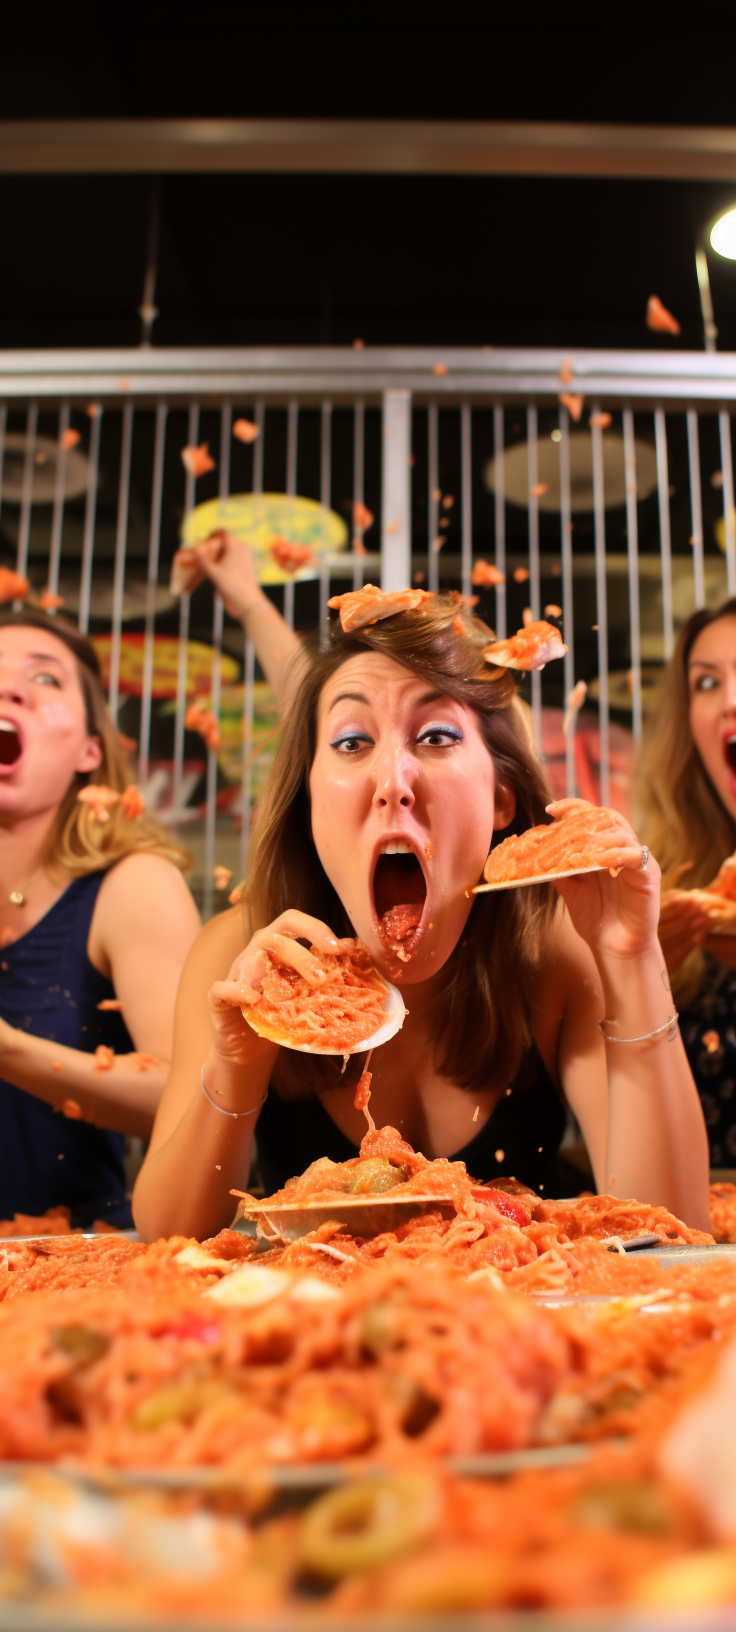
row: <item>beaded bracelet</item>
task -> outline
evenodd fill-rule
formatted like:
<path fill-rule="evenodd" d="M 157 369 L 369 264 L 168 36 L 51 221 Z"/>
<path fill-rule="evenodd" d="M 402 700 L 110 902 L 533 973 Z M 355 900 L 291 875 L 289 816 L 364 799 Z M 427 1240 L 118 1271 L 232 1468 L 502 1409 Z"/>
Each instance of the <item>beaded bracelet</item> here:
<path fill-rule="evenodd" d="M 239 1113 L 231 1111 L 217 1105 L 207 1091 L 204 1080 L 204 1065 L 202 1065 L 200 1073 L 200 1079 L 201 1087 L 205 1097 L 212 1107 L 219 1111 L 223 1115 L 236 1119 L 256 1114 L 263 1104 L 267 1096 L 268 1090 L 267 1088 L 261 1099 L 256 1106 L 250 1109 Z"/>
<path fill-rule="evenodd" d="M 665 1032 L 670 1032 L 668 1040 L 674 1040 L 675 1032 L 674 1028 L 679 1018 L 679 1011 L 675 1011 L 664 1024 L 647 1034 L 635 1037 L 625 1038 L 613 1036 L 605 1032 L 603 1028 L 607 1025 L 614 1025 L 620 1023 L 605 1018 L 598 1023 L 604 1037 L 607 1042 L 627 1044 L 632 1043 L 637 1043 L 654 1038 Z"/>

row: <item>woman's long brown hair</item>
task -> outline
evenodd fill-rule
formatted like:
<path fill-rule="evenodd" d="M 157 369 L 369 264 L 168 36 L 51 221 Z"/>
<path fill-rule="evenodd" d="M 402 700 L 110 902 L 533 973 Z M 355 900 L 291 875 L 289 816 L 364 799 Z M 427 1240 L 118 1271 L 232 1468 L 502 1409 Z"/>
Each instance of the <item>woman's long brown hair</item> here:
<path fill-rule="evenodd" d="M 491 635 L 486 626 L 461 609 L 460 597 L 436 596 L 419 607 L 346 635 L 336 619 L 325 651 L 316 651 L 287 713 L 274 766 L 256 809 L 245 895 L 252 931 L 267 925 L 287 909 L 298 909 L 323 921 L 338 935 L 355 933 L 342 904 L 324 872 L 311 837 L 309 778 L 315 751 L 319 697 L 327 680 L 349 657 L 368 650 L 386 656 L 474 711 L 493 762 L 497 782 L 514 791 L 516 818 L 500 838 L 543 821 L 549 796 L 539 763 L 531 751 L 513 679 L 507 671 L 489 668 L 481 654 Z M 462 940 L 444 966 L 432 1026 L 437 1071 L 455 1084 L 470 1089 L 508 1085 L 514 1078 L 531 1039 L 526 991 L 528 978 L 538 960 L 542 934 L 554 911 L 555 898 L 549 885 L 476 896 Z M 340 1061 L 281 1052 L 275 1085 L 289 1097 L 340 1081 Z"/>
<path fill-rule="evenodd" d="M 711 882 L 726 856 L 736 849 L 736 824 L 724 807 L 702 763 L 690 729 L 690 699 L 688 664 L 694 642 L 703 630 L 724 617 L 736 617 L 736 599 L 731 598 L 715 611 L 701 610 L 694 614 L 681 629 L 673 657 L 664 671 L 655 706 L 648 717 L 634 771 L 632 802 L 635 829 L 661 865 L 664 887 L 699 888 Z M 692 1002 L 701 987 L 705 968 L 704 954 L 697 950 L 678 967 L 671 977 L 672 990 L 681 1004 Z M 678 871 L 687 867 L 687 871 L 681 878 Z"/>
<path fill-rule="evenodd" d="M 0 627 L 35 627 L 61 641 L 73 653 L 85 708 L 87 733 L 99 741 L 102 756 L 100 765 L 91 773 L 75 774 L 60 805 L 49 843 L 47 863 L 74 877 L 109 868 L 125 856 L 138 851 L 160 855 L 184 871 L 188 871 L 192 863 L 190 854 L 174 841 L 154 819 L 145 813 L 131 820 L 119 805 L 111 806 L 109 819 L 103 825 L 96 820 L 88 804 L 77 797 L 85 785 L 106 785 L 120 794 L 130 782 L 131 776 L 119 734 L 110 717 L 96 653 L 90 642 L 67 620 L 28 608 L 19 612 L 0 611 Z"/>

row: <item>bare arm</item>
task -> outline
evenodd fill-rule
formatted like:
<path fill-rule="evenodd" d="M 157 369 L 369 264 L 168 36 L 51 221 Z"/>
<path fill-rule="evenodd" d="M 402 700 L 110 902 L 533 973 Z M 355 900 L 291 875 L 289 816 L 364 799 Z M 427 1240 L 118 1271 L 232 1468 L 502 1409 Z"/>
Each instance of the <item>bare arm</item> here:
<path fill-rule="evenodd" d="M 241 1006 L 249 989 L 259 982 L 264 949 L 275 942 L 282 957 L 295 963 L 310 958 L 295 937 L 305 938 L 325 951 L 337 951 L 341 944 L 323 924 L 300 913 L 286 913 L 244 945 L 245 937 L 239 909 L 213 919 L 196 940 L 183 974 L 177 1004 L 174 1054 L 169 1079 L 158 1113 L 149 1150 L 135 1186 L 133 1207 L 136 1225 L 145 1240 L 178 1232 L 203 1239 L 230 1223 L 236 1210 L 230 1189 L 246 1187 L 258 1112 L 278 1055 L 278 1046 L 259 1038 L 242 1017 Z M 201 1091 L 201 1068 L 209 1100 Z"/>
<path fill-rule="evenodd" d="M 257 583 L 250 550 L 226 531 L 214 535 L 196 548 L 179 551 L 176 559 L 189 573 L 188 580 L 194 584 L 208 577 L 220 593 L 227 613 L 239 620 L 254 643 L 258 661 L 275 695 L 279 712 L 283 711 L 302 675 L 305 658 L 301 642 Z"/>
<path fill-rule="evenodd" d="M 112 1130 L 147 1135 L 165 1083 L 172 1045 L 175 996 L 183 962 L 199 928 L 199 918 L 187 886 L 178 870 L 162 857 L 134 853 L 108 872 L 101 886 L 91 926 L 88 950 L 94 965 L 109 978 L 122 1005 L 123 1016 L 137 1052 L 115 1057 L 111 1069 L 103 1069 L 94 1055 L 33 1036 L 0 1022 L 0 1076 L 58 1109 L 70 1099 L 78 1105 L 83 1119 Z"/>

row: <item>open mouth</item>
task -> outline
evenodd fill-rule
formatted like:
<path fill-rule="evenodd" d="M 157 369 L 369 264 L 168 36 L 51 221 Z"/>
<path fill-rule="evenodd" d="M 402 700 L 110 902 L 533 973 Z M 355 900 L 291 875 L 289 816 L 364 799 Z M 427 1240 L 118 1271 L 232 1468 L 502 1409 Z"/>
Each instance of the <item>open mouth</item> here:
<path fill-rule="evenodd" d="M 0 766 L 13 766 L 20 757 L 22 752 L 22 746 L 18 732 L 11 721 L 0 719 Z"/>
<path fill-rule="evenodd" d="M 724 750 L 726 761 L 731 771 L 736 775 L 736 735 L 727 737 L 724 741 Z"/>
<path fill-rule="evenodd" d="M 417 856 L 404 845 L 400 850 L 397 844 L 378 856 L 373 879 L 374 902 L 379 932 L 383 941 L 403 963 L 409 961 L 423 914 L 427 895 L 427 886 L 424 872 Z"/>

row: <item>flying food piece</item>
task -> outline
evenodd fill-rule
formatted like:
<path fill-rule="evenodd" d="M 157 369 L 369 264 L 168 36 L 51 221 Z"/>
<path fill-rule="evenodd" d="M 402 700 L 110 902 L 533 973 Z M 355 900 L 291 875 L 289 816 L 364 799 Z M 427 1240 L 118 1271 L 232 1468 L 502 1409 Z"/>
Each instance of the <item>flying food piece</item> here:
<path fill-rule="evenodd" d="M 508 639 L 495 642 L 484 649 L 483 655 L 486 661 L 499 667 L 528 671 L 542 670 L 547 662 L 565 655 L 568 649 L 562 640 L 559 629 L 545 621 L 532 621 Z"/>
<path fill-rule="evenodd" d="M 245 418 L 239 418 L 233 423 L 232 434 L 244 444 L 249 444 L 256 440 L 260 434 L 260 430 L 258 426 Z"/>
<path fill-rule="evenodd" d="M 111 807 L 120 801 L 120 795 L 114 790 L 104 785 L 90 784 L 78 791 L 77 800 L 88 806 L 94 819 L 101 823 L 109 821 Z"/>
<path fill-rule="evenodd" d="M 0 603 L 15 600 L 25 600 L 29 593 L 29 581 L 14 571 L 8 568 L 0 567 Z"/>
<path fill-rule="evenodd" d="M 61 438 L 60 444 L 62 451 L 69 451 L 79 444 L 81 439 L 81 435 L 79 431 L 70 427 L 65 430 Z"/>
<path fill-rule="evenodd" d="M 413 576 L 413 583 L 415 587 L 420 585 L 426 581 L 426 575 L 422 570 L 417 570 Z"/>
<path fill-rule="evenodd" d="M 531 607 L 527 607 L 523 608 L 522 615 L 522 621 L 525 629 L 529 628 L 534 623 L 534 616 Z"/>
<path fill-rule="evenodd" d="M 589 427 L 603 430 L 607 429 L 612 423 L 612 416 L 609 412 L 603 411 L 589 415 Z"/>
<path fill-rule="evenodd" d="M 431 541 L 431 553 L 438 554 L 446 541 L 446 535 L 439 535 Z"/>
<path fill-rule="evenodd" d="M 566 700 L 566 708 L 563 723 L 563 733 L 566 738 L 577 715 L 585 700 L 587 693 L 587 683 L 583 680 L 579 680 L 569 693 Z"/>
<path fill-rule="evenodd" d="M 215 462 L 209 454 L 209 446 L 206 442 L 199 446 L 186 446 L 181 451 L 181 460 L 188 474 L 197 479 L 215 468 Z"/>
<path fill-rule="evenodd" d="M 545 618 L 551 617 L 556 618 L 562 617 L 562 608 L 552 603 L 545 607 L 544 612 Z"/>
<path fill-rule="evenodd" d="M 406 1011 L 401 994 L 384 980 L 372 964 L 367 948 L 357 940 L 352 949 L 334 954 L 320 953 L 313 947 L 308 954 L 295 942 L 283 949 L 302 966 L 300 970 L 273 951 L 266 951 L 261 991 L 251 990 L 242 1009 L 243 1017 L 258 1035 L 293 1050 L 338 1056 L 365 1051 L 389 1039 L 402 1027 Z"/>
<path fill-rule="evenodd" d="M 521 583 L 528 581 L 530 575 L 528 569 L 520 566 L 515 569 L 513 573 L 514 582 Z"/>
<path fill-rule="evenodd" d="M 479 587 L 495 587 L 505 583 L 505 575 L 496 566 L 481 559 L 475 562 L 472 570 L 471 579 L 473 585 Z"/>
<path fill-rule="evenodd" d="M 558 377 L 561 384 L 566 385 L 571 384 L 573 377 L 573 369 L 571 359 L 566 357 L 561 360 Z"/>
<path fill-rule="evenodd" d="M 115 1057 L 113 1049 L 103 1045 L 99 1045 L 95 1051 L 95 1061 L 94 1074 L 97 1075 L 112 1070 Z"/>
<path fill-rule="evenodd" d="M 560 393 L 558 397 L 559 402 L 568 410 L 573 421 L 577 423 L 581 418 L 584 402 L 584 395 L 572 393 Z"/>
<path fill-rule="evenodd" d="M 658 296 L 653 295 L 648 298 L 646 313 L 646 326 L 653 331 L 679 335 L 681 331 L 681 326 L 674 316 L 664 306 Z"/>
<path fill-rule="evenodd" d="M 87 406 L 85 411 L 88 417 L 92 420 L 99 419 L 102 415 L 102 406 L 98 403 L 92 403 Z"/>
<path fill-rule="evenodd" d="M 142 1052 L 138 1052 L 133 1055 L 137 1072 L 143 1075 L 151 1066 L 158 1067 L 162 1067 L 164 1062 L 158 1057 L 148 1053 Z"/>
<path fill-rule="evenodd" d="M 215 865 L 213 869 L 213 876 L 215 880 L 215 886 L 218 891 L 224 891 L 226 888 L 232 876 L 232 870 L 222 865 Z"/>
<path fill-rule="evenodd" d="M 446 375 L 448 371 L 447 365 L 443 363 L 438 363 L 433 366 L 433 372 L 435 376 L 441 377 Z"/>
<path fill-rule="evenodd" d="M 123 1007 L 121 1000 L 115 998 L 103 1000 L 96 1005 L 97 1009 L 102 1012 L 121 1012 Z"/>
<path fill-rule="evenodd" d="M 208 748 L 215 752 L 219 750 L 221 743 L 221 735 L 219 725 L 212 710 L 206 709 L 196 699 L 189 707 L 185 716 L 185 728 L 197 732 L 203 740 Z"/>
<path fill-rule="evenodd" d="M 578 799 L 567 799 L 550 806 L 550 810 L 559 814 L 551 824 L 536 826 L 517 836 L 512 836 L 493 849 L 484 867 L 484 884 L 476 887 L 476 892 L 538 882 L 583 872 L 608 869 L 614 876 L 626 862 L 640 856 L 642 848 L 637 844 L 626 844 L 620 833 L 620 817 L 616 811 Z"/>
<path fill-rule="evenodd" d="M 65 603 L 64 598 L 57 594 L 47 587 L 43 592 L 39 599 L 39 604 L 42 609 L 47 611 L 60 609 Z"/>
<path fill-rule="evenodd" d="M 712 1029 L 702 1035 L 702 1041 L 708 1053 L 713 1053 L 717 1052 L 720 1046 L 720 1038 L 718 1033 Z"/>
<path fill-rule="evenodd" d="M 453 506 L 455 501 L 453 495 L 447 494 L 442 499 L 442 507 L 447 510 L 451 509 Z"/>
<path fill-rule="evenodd" d="M 530 487 L 530 494 L 535 497 L 541 497 L 549 491 L 549 484 L 542 482 L 538 482 Z"/>
<path fill-rule="evenodd" d="M 120 804 L 126 818 L 131 821 L 138 819 L 145 811 L 145 803 L 139 789 L 131 783 L 120 797 Z"/>
<path fill-rule="evenodd" d="M 352 344 L 354 350 L 360 350 L 364 349 L 365 344 L 364 340 L 360 338 L 355 338 Z"/>
<path fill-rule="evenodd" d="M 287 540 L 281 537 L 276 537 L 271 542 L 269 546 L 270 553 L 281 570 L 288 573 L 295 573 L 312 563 L 314 558 L 312 552 L 307 546 Z"/>
<path fill-rule="evenodd" d="M 17 933 L 11 927 L 5 927 L 0 932 L 0 948 L 5 948 L 14 942 L 17 937 Z"/>
<path fill-rule="evenodd" d="M 356 629 L 373 624 L 404 611 L 415 610 L 428 596 L 428 592 L 418 589 L 408 588 L 400 591 L 386 592 L 370 584 L 359 590 L 332 597 L 328 602 L 329 608 L 339 611 L 343 630 L 348 633 Z"/>
<path fill-rule="evenodd" d="M 715 489 L 722 489 L 723 485 L 723 475 L 721 470 L 715 470 L 710 477 L 710 485 Z"/>
<path fill-rule="evenodd" d="M 62 1114 L 67 1118 L 73 1120 L 78 1120 L 82 1118 L 82 1111 L 80 1105 L 73 1099 L 69 1098 L 64 1101 L 61 1107 Z"/>
<path fill-rule="evenodd" d="M 228 897 L 229 905 L 234 906 L 239 905 L 242 899 L 245 881 L 241 881 L 230 893 Z"/>
<path fill-rule="evenodd" d="M 354 501 L 352 508 L 354 526 L 364 532 L 368 530 L 373 526 L 375 518 L 373 514 L 365 505 L 362 501 Z"/>

